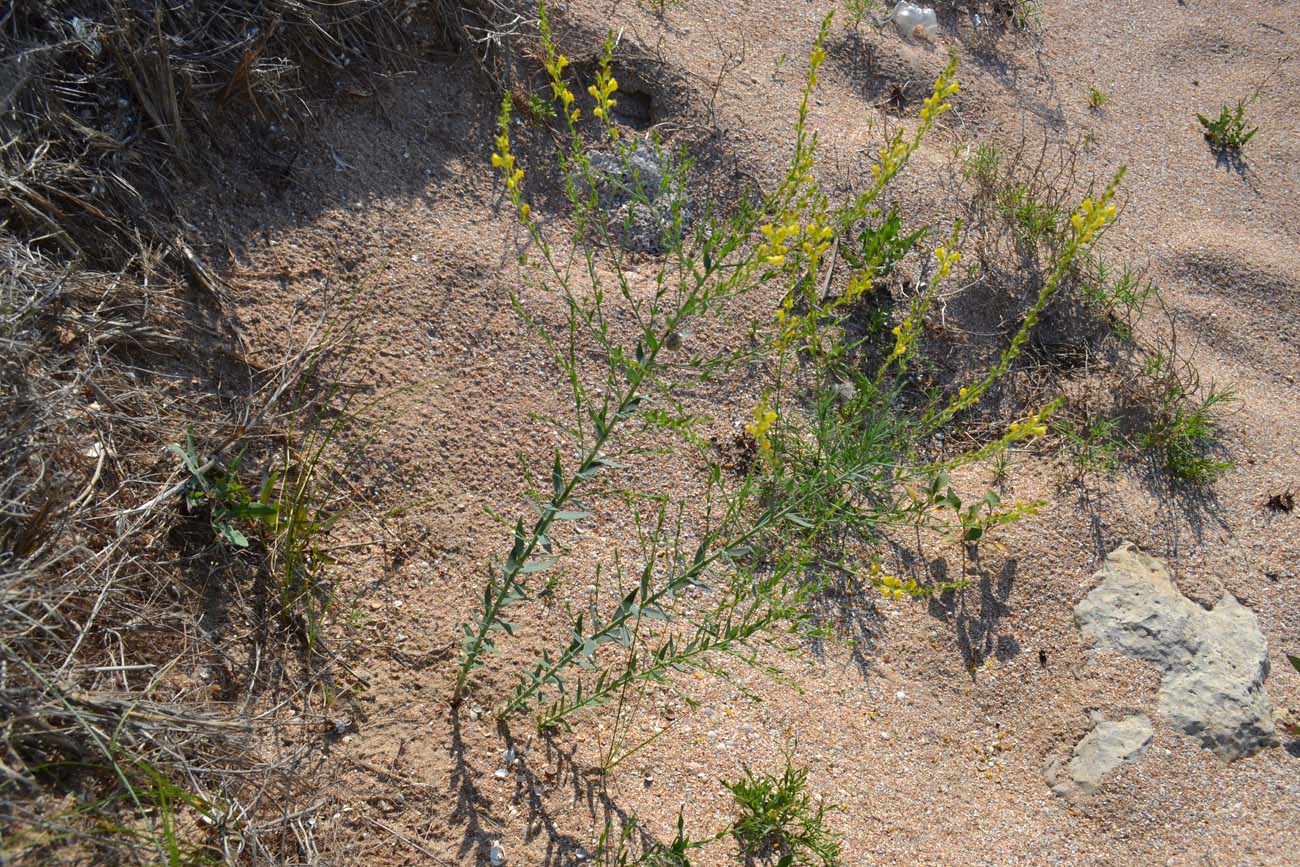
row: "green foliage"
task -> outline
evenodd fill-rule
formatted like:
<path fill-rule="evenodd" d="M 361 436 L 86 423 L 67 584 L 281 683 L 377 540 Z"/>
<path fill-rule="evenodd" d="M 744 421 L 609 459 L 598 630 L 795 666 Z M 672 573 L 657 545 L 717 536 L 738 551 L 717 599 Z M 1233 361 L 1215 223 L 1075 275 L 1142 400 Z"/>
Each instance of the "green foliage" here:
<path fill-rule="evenodd" d="M 1087 100 L 1089 107 L 1095 110 L 1099 110 L 1109 103 L 1110 97 L 1096 87 L 1092 85 L 1089 89 Z"/>
<path fill-rule="evenodd" d="M 637 819 L 633 817 L 625 824 L 616 846 L 611 851 L 608 841 L 612 830 L 607 826 L 602 834 L 597 857 L 598 863 L 606 863 L 613 867 L 692 867 L 688 852 L 722 839 L 725 833 L 699 840 L 692 840 L 686 832 L 684 825 L 684 811 L 679 809 L 674 838 L 668 845 L 651 843 L 638 855 L 633 854 L 631 841 L 638 827 Z"/>
<path fill-rule="evenodd" d="M 557 113 L 553 103 L 541 93 L 529 93 L 526 106 L 529 118 L 535 125 L 541 125 L 555 118 Z"/>
<path fill-rule="evenodd" d="M 211 525 L 218 537 L 239 548 L 248 548 L 249 540 L 239 526 L 243 523 L 265 521 L 275 513 L 274 507 L 250 498 L 237 476 L 239 459 L 234 459 L 228 469 L 222 470 L 213 462 L 204 463 L 196 449 L 192 430 L 187 430 L 185 447 L 173 442 L 167 448 L 179 457 L 190 476 L 190 482 L 184 494 L 187 509 L 195 513 L 207 508 Z"/>
<path fill-rule="evenodd" d="M 1018 183 L 1006 187 L 1000 194 L 999 205 L 1009 219 L 1019 241 L 1034 246 L 1048 246 L 1057 240 L 1062 231 L 1066 214 L 1057 206 L 1038 197 L 1034 189 L 1027 184 Z"/>
<path fill-rule="evenodd" d="M 897 264 L 927 236 L 930 228 L 922 227 L 904 235 L 902 231 L 902 220 L 899 206 L 895 204 L 882 214 L 879 210 L 873 212 L 872 218 L 881 220 L 878 226 L 873 226 L 870 221 L 864 221 L 858 230 L 856 239 L 852 238 L 853 229 L 849 229 L 849 241 L 843 253 L 850 265 L 859 270 L 871 267 L 879 277 L 887 277 Z"/>
<path fill-rule="evenodd" d="M 738 813 L 731 832 L 739 844 L 742 856 L 749 863 L 757 859 L 787 867 L 833 867 L 841 863 L 841 845 L 837 835 L 823 826 L 829 805 L 819 800 L 815 807 L 807 789 L 808 769 L 793 767 L 791 757 L 788 753 L 781 776 L 754 773 L 748 766 L 744 770 L 744 779 L 722 783 L 732 793 Z"/>
<path fill-rule="evenodd" d="M 879 18 L 885 11 L 884 4 L 878 0 L 842 0 L 841 6 L 845 9 L 844 22 L 846 29 L 857 31 L 864 21 L 873 26 L 880 27 Z"/>
<path fill-rule="evenodd" d="M 1085 409 L 1084 420 L 1078 421 L 1062 416 L 1053 420 L 1052 429 L 1062 438 L 1065 450 L 1070 458 L 1076 481 L 1088 474 L 1107 473 L 1119 466 L 1121 443 L 1118 432 L 1119 424 L 1118 419 L 1101 417 Z"/>
<path fill-rule="evenodd" d="M 980 142 L 965 159 L 962 166 L 963 177 L 969 181 L 974 181 L 979 187 L 992 188 L 998 184 L 1003 164 L 1003 155 L 1000 147 L 994 142 Z"/>
<path fill-rule="evenodd" d="M 280 597 L 282 615 L 300 614 L 308 644 L 315 643 L 321 622 L 330 602 L 324 578 L 325 569 L 335 562 L 326 536 L 347 510 L 331 509 L 332 478 L 342 471 L 328 462 L 327 455 L 334 441 L 351 419 L 345 402 L 327 428 L 306 434 L 296 446 L 286 440 L 278 467 L 264 472 L 254 497 L 238 478 L 239 457 L 222 470 L 215 459 L 203 463 L 189 430 L 185 447 L 173 443 L 168 448 L 180 458 L 191 478 L 184 496 L 190 509 L 208 508 L 210 522 L 218 537 L 239 548 L 247 549 L 255 538 L 265 556 L 264 565 L 274 578 Z"/>
<path fill-rule="evenodd" d="M 1217 389 L 1212 386 L 1204 397 L 1197 398 L 1177 388 L 1167 391 L 1154 413 L 1151 425 L 1141 436 L 1141 443 L 1162 457 L 1164 467 L 1175 480 L 1196 485 L 1206 485 L 1234 466 L 1231 462 L 1217 457 L 1214 452 L 1217 441 L 1214 431 L 1214 418 L 1234 397 L 1229 389 Z"/>
<path fill-rule="evenodd" d="M 1028 188 L 1005 187 L 997 148 L 979 150 L 970 171 L 988 173 L 1015 197 L 1013 215 L 1031 236 L 1053 232 L 1046 279 L 1010 342 L 990 367 L 950 396 L 937 388 L 924 400 L 910 399 L 928 312 L 961 260 L 962 223 L 926 253 L 883 348 L 848 337 L 861 300 L 887 310 L 885 281 L 929 236 L 929 228 L 907 228 L 899 206 L 882 207 L 886 192 L 959 91 L 952 58 L 910 128 L 896 130 L 883 142 L 865 187 L 837 201 L 816 181 L 817 137 L 806 123 L 831 21 L 827 17 L 812 48 L 785 177 L 760 199 L 746 200 L 733 214 L 688 221 L 686 159 L 670 159 L 655 140 L 633 141 L 610 120 L 618 85 L 609 72 L 613 42 L 607 40 L 589 107 L 579 107 L 543 6 L 539 16 L 544 62 L 562 131 L 555 159 L 574 231 L 557 239 L 533 216 L 527 174 L 513 153 L 510 100 L 503 101 L 492 160 L 527 244 L 521 273 L 562 315 L 539 316 L 519 295 L 511 299 L 568 391 L 565 417 L 543 418 L 564 444 L 553 453 L 550 485 L 535 485 L 534 516 L 514 521 L 508 553 L 489 565 L 480 604 L 466 623 L 454 698 L 458 703 L 500 636 L 514 633 L 509 611 L 529 597 L 535 574 L 554 569 L 564 549 L 556 535 L 605 506 L 626 506 L 637 529 L 637 551 L 630 557 L 616 547 L 600 565 L 584 611 L 567 611 L 563 641 L 523 666 L 515 688 L 498 710 L 503 718 L 533 710 L 542 729 L 565 727 L 582 710 L 613 706 L 610 742 L 602 745 L 602 766 L 612 767 L 637 750 L 624 716 L 636 696 L 683 673 L 723 675 L 717 660 L 730 659 L 775 675 L 761 649 L 788 650 L 789 636 L 807 636 L 813 628 L 810 601 L 833 571 L 857 573 L 893 599 L 959 588 L 960 582 L 925 586 L 886 575 L 878 564 L 882 527 L 939 529 L 956 543 L 978 544 L 990 530 L 1032 512 L 1038 504 L 1005 505 L 994 491 L 963 500 L 948 481 L 951 469 L 1001 455 L 1016 444 L 1043 434 L 1056 402 L 1030 411 L 1003 434 L 961 453 L 935 458 L 931 443 L 1005 375 L 1065 277 L 1116 215 L 1112 200 L 1121 176 L 1076 210 L 1042 204 Z M 680 396 L 713 379 L 747 369 L 767 376 L 747 430 L 755 456 L 733 477 L 715 464 L 702 495 L 628 490 L 614 481 L 632 460 L 644 463 L 677 448 L 710 454 Z M 707 318 L 730 316 L 738 300 L 759 290 L 778 300 L 770 320 L 754 324 L 752 345 L 741 350 L 683 344 Z M 658 265 L 636 260 L 637 286 L 624 247 L 636 211 L 653 229 Z M 659 162 L 664 180 L 653 189 L 644 188 L 632 167 L 649 153 Z M 615 217 L 607 203 L 612 189 L 630 200 Z M 584 110 L 601 121 L 595 133 L 577 126 Z M 712 592 L 688 604 L 683 597 L 703 585 Z M 803 780 L 788 770 L 784 792 Z M 841 255 L 849 273 L 834 271 Z"/>
<path fill-rule="evenodd" d="M 1138 443 L 1156 454 L 1164 468 L 1175 481 L 1198 485 L 1208 484 L 1233 466 L 1218 455 L 1215 419 L 1234 400 L 1231 390 L 1210 386 L 1203 397 L 1198 373 L 1191 363 L 1179 355 L 1175 345 L 1163 345 L 1144 352 L 1136 399 L 1145 410 L 1145 419 L 1138 434 Z"/>
<path fill-rule="evenodd" d="M 1247 130 L 1248 123 L 1245 119 L 1246 110 L 1251 100 L 1243 98 L 1237 102 L 1235 109 L 1224 103 L 1218 117 L 1213 119 L 1198 113 L 1197 118 L 1203 129 L 1204 136 L 1213 149 L 1237 152 L 1248 143 L 1258 131 L 1258 126 Z"/>
<path fill-rule="evenodd" d="M 1150 302 L 1158 297 L 1159 290 L 1141 271 L 1128 266 L 1117 268 L 1108 265 L 1098 257 L 1089 256 L 1081 282 L 1082 299 L 1109 322 L 1117 337 L 1127 342 L 1134 341 L 1133 326 L 1142 315 Z"/>

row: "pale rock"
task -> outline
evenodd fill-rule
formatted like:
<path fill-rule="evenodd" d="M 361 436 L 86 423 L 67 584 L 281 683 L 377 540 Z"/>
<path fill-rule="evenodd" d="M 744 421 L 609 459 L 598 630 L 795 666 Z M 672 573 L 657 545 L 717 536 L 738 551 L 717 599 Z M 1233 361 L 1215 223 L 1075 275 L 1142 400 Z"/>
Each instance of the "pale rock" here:
<path fill-rule="evenodd" d="M 1093 716 L 1094 727 L 1075 746 L 1069 763 L 1062 769 L 1059 758 L 1050 761 L 1044 774 L 1054 793 L 1065 798 L 1078 792 L 1087 795 L 1095 793 L 1105 776 L 1124 764 L 1135 762 L 1145 754 L 1153 739 L 1153 728 L 1148 717 L 1135 714 L 1117 722 L 1104 720 L 1098 713 Z"/>
<path fill-rule="evenodd" d="M 1162 673 L 1158 710 L 1173 726 L 1229 762 L 1279 744 L 1265 683 L 1269 668 L 1267 645 L 1254 614 L 1226 592 L 1213 609 L 1207 611 L 1177 590 L 1164 563 L 1125 543 L 1111 553 L 1095 577 L 1098 584 L 1075 608 L 1076 622 L 1084 639 L 1100 650 L 1109 650 L 1149 662 Z"/>

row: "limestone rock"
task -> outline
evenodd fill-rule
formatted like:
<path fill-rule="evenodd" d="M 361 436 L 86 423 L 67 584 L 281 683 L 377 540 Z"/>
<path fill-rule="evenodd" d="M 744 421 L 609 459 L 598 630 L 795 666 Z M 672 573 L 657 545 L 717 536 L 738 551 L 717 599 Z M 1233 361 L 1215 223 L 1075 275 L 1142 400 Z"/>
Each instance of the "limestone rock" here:
<path fill-rule="evenodd" d="M 1049 764 L 1045 774 L 1054 794 L 1065 797 L 1077 793 L 1092 794 L 1097 790 L 1105 776 L 1123 764 L 1137 761 L 1145 754 L 1153 739 L 1153 728 L 1148 717 L 1141 715 L 1132 715 L 1118 722 L 1106 721 L 1098 715 L 1093 716 L 1094 728 L 1075 745 L 1070 763 L 1062 770 L 1058 759 Z"/>
<path fill-rule="evenodd" d="M 1174 585 L 1165 564 L 1126 542 L 1110 554 L 1096 577 L 1099 583 L 1075 608 L 1076 621 L 1084 639 L 1099 649 L 1115 651 L 1150 663 L 1162 672 L 1159 711 L 1171 724 L 1226 760 L 1247 756 L 1280 742 L 1275 732 L 1271 706 L 1264 684 L 1269 668 L 1266 641 L 1252 612 L 1226 593 L 1209 612 L 1183 595 Z"/>

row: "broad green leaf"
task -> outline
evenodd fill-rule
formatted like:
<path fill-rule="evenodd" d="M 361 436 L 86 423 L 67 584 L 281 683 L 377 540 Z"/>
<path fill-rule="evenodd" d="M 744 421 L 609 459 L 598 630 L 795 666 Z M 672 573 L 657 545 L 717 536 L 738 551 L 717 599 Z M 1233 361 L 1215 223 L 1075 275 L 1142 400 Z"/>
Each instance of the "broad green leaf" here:
<path fill-rule="evenodd" d="M 221 536 L 225 538 L 237 547 L 244 548 L 248 547 L 249 542 L 246 536 L 237 529 L 227 524 L 221 524 L 217 528 Z"/>

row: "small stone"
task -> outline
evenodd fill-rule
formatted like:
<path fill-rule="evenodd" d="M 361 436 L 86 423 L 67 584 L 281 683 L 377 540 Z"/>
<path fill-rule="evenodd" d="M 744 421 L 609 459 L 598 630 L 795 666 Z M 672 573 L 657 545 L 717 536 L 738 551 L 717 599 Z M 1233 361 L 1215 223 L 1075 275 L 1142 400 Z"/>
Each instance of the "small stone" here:
<path fill-rule="evenodd" d="M 1123 764 L 1135 762 L 1145 754 L 1153 739 L 1153 729 L 1148 717 L 1141 715 L 1130 716 L 1119 722 L 1109 722 L 1095 715 L 1093 729 L 1076 744 L 1069 765 L 1062 769 L 1059 759 L 1053 759 L 1046 768 L 1045 776 L 1054 794 L 1064 797 L 1077 793 L 1092 794 L 1096 792 L 1105 776 Z"/>
<path fill-rule="evenodd" d="M 489 863 L 495 867 L 506 864 L 506 854 L 504 849 L 498 841 L 493 841 L 489 849 L 488 856 Z"/>
<path fill-rule="evenodd" d="M 509 773 L 506 768 L 500 768 L 494 772 L 494 776 L 498 779 L 502 780 L 506 779 Z"/>

